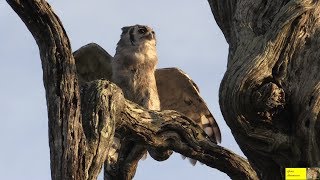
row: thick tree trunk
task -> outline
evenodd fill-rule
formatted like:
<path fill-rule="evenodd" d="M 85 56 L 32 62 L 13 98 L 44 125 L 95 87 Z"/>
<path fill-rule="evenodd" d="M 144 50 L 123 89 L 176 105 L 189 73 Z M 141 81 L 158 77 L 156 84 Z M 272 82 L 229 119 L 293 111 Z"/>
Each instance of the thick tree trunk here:
<path fill-rule="evenodd" d="M 82 131 L 80 108 L 80 95 L 77 84 L 75 68 L 72 66 L 75 62 L 71 53 L 70 44 L 58 18 L 52 12 L 48 4 L 37 1 L 8 1 L 8 2 L 25 23 L 34 37 L 39 47 L 42 62 L 44 86 L 45 86 L 48 111 L 49 127 L 49 137 L 51 164 L 52 179 L 77 179 L 84 176 L 84 167 L 82 161 L 85 149 L 83 148 L 85 143 Z"/>
<path fill-rule="evenodd" d="M 228 67 L 220 88 L 220 104 L 223 115 L 236 140 L 261 179 L 279 179 L 283 178 L 285 167 L 307 167 L 320 166 L 320 121 L 319 117 L 320 103 L 319 42 L 320 8 L 319 1 L 309 0 L 209 0 L 212 11 L 217 22 L 222 30 L 229 45 Z"/>
<path fill-rule="evenodd" d="M 92 102 L 92 105 L 83 104 L 87 114 L 91 112 L 92 117 L 82 116 L 81 111 L 79 86 L 78 85 L 74 58 L 73 58 L 69 41 L 60 21 L 57 16 L 53 13 L 49 5 L 43 0 L 26 0 L 22 1 L 16 0 L 8 0 L 8 2 L 24 22 L 34 37 L 39 47 L 43 71 L 43 77 L 46 95 L 48 109 L 49 131 L 49 137 L 51 168 L 51 178 L 57 180 L 68 179 L 96 179 L 102 167 L 108 148 L 113 137 L 115 127 L 114 124 L 116 114 L 115 107 L 120 105 L 113 105 L 122 101 L 115 101 L 107 95 L 110 93 L 116 98 L 115 88 L 105 87 L 109 89 L 108 94 L 101 90 L 98 92 L 91 91 L 96 98 L 93 103 L 91 99 L 82 102 Z M 82 123 L 82 119 L 87 120 L 93 123 Z M 109 104 L 110 107 L 101 106 L 100 104 Z"/>

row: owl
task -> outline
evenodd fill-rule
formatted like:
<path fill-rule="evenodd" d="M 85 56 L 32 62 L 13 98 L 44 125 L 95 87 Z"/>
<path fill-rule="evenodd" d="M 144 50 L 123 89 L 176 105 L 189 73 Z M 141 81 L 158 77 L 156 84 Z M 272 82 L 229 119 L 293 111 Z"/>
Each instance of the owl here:
<path fill-rule="evenodd" d="M 119 86 L 123 91 L 126 98 L 136 103 L 145 108 L 152 110 L 175 110 L 185 115 L 196 122 L 207 134 L 210 137 L 217 143 L 221 143 L 221 135 L 220 130 L 214 118 L 210 112 L 206 104 L 200 95 L 199 89 L 189 76 L 181 70 L 177 68 L 169 68 L 155 69 L 158 61 L 156 47 L 156 38 L 154 30 L 148 26 L 140 25 L 129 26 L 123 27 L 121 37 L 117 44 L 115 56 L 113 58 L 101 47 L 94 42 L 82 47 L 74 53 L 77 69 L 79 81 L 82 83 L 102 78 L 111 80 Z M 197 162 L 191 159 L 190 161 L 194 166 Z M 115 148 L 119 148 L 119 145 L 115 145 Z"/>
<path fill-rule="evenodd" d="M 112 81 L 118 85 L 123 91 L 126 98 L 148 109 L 153 110 L 160 110 L 160 102 L 156 83 L 155 74 L 156 66 L 158 61 L 156 47 L 156 41 L 155 32 L 149 27 L 140 25 L 131 26 L 123 27 L 121 37 L 117 44 L 116 53 L 113 59 L 112 64 L 113 73 L 112 74 Z"/>

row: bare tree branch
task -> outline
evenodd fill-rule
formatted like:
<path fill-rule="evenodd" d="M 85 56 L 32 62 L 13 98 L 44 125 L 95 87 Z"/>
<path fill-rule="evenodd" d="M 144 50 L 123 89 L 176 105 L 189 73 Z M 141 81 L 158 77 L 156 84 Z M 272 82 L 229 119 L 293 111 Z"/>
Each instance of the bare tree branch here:
<path fill-rule="evenodd" d="M 109 149 L 112 145 L 113 139 L 115 132 L 115 126 L 116 120 L 120 114 L 120 110 L 122 110 L 124 105 L 124 98 L 120 89 L 115 85 L 110 83 L 100 82 L 91 82 L 93 83 L 88 83 L 81 88 L 81 101 L 82 103 L 81 110 L 83 117 L 83 127 L 85 136 L 87 140 L 87 144 L 85 158 L 85 164 L 87 176 L 85 179 L 97 179 L 98 174 L 101 172 L 102 166 L 106 159 Z"/>
<path fill-rule="evenodd" d="M 93 104 L 82 103 L 87 112 L 94 112 L 99 113 L 94 117 L 90 117 L 84 116 L 84 120 L 90 119 L 90 123 L 82 123 L 79 87 L 78 87 L 75 63 L 68 38 L 59 19 L 52 11 L 48 3 L 43 0 L 28 0 L 24 1 L 14 0 L 6 0 L 9 4 L 16 12 L 20 17 L 33 35 L 39 47 L 42 65 L 48 110 L 49 128 L 49 138 L 51 165 L 51 173 L 52 179 L 60 180 L 61 179 L 96 179 L 102 167 L 109 146 L 114 134 L 114 128 L 115 110 L 112 108 L 113 104 L 113 99 L 107 99 L 108 96 L 100 96 L 97 92 L 94 97 L 97 96 Z M 106 112 L 105 107 L 99 106 L 101 101 L 111 106 Z M 87 96 L 83 96 L 85 102 L 91 102 Z M 110 90 L 115 98 L 116 93 Z M 85 131 L 83 133 L 83 126 Z"/>
<path fill-rule="evenodd" d="M 69 41 L 60 21 L 56 15 L 52 11 L 50 7 L 45 1 L 29 0 L 22 1 L 18 0 L 6 0 L 9 4 L 20 17 L 33 35 L 39 47 L 42 64 L 44 84 L 46 91 L 46 96 L 48 109 L 49 127 L 49 137 L 52 179 L 82 179 L 85 171 L 81 161 L 85 151 L 84 147 L 85 143 L 82 131 L 80 108 L 80 95 L 76 79 L 75 61 L 72 55 Z"/>
<path fill-rule="evenodd" d="M 197 160 L 209 166 L 217 169 L 228 174 L 232 179 L 257 179 L 257 175 L 250 165 L 245 159 L 226 149 L 212 142 L 201 128 L 195 122 L 178 112 L 165 110 L 160 112 L 145 109 L 138 105 L 119 96 L 114 100 L 120 101 L 124 100 L 125 103 L 117 119 L 116 127 L 116 131 L 120 134 L 122 138 L 127 138 L 141 144 L 145 145 L 149 148 L 160 150 L 160 151 L 173 150 L 179 153 Z M 105 80 L 100 80 L 94 82 L 98 90 L 113 84 Z M 120 110 L 122 107 L 116 107 L 114 108 Z M 106 103 L 101 106 L 108 106 Z M 113 96 L 110 92 L 108 96 Z M 108 92 L 108 89 L 103 91 Z"/>
<path fill-rule="evenodd" d="M 253 170 L 246 160 L 226 149 L 212 142 L 198 125 L 191 120 L 175 111 L 163 111 L 159 112 L 143 110 L 143 111 L 130 101 L 127 101 L 125 109 L 122 115 L 125 117 L 122 122 L 117 128 L 122 134 L 144 143 L 152 148 L 157 149 L 166 150 L 170 149 L 197 160 L 211 167 L 216 168 L 228 174 L 232 179 L 256 179 L 255 171 Z"/>

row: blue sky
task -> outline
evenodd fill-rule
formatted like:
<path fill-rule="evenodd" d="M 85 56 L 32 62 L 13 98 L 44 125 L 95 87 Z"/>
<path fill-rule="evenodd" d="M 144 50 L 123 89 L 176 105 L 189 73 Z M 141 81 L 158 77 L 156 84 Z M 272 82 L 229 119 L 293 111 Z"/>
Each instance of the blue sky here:
<path fill-rule="evenodd" d="M 153 27 L 156 32 L 158 41 L 157 45 L 159 60 L 158 67 L 177 67 L 188 73 L 200 88 L 201 94 L 219 124 L 222 134 L 222 145 L 243 156 L 221 114 L 218 101 L 218 91 L 221 80 L 226 69 L 228 46 L 221 31 L 216 24 L 207 1 L 186 0 L 182 1 L 173 0 L 151 1 L 144 0 L 126 1 L 122 0 L 90 1 L 79 0 L 75 1 L 64 1 L 48 0 L 52 7 L 59 16 L 70 39 L 73 51 L 90 42 L 96 42 L 114 56 L 116 44 L 120 37 L 121 27 L 136 24 L 145 24 Z M 38 180 L 50 179 L 50 167 L 48 137 L 47 109 L 42 78 L 42 71 L 38 48 L 31 34 L 20 19 L 5 1 L 0 1 L 0 80 L 1 84 L 0 97 L 0 117 L 1 121 L 0 132 L 0 179 L 17 180 L 23 179 Z M 134 180 L 145 180 L 182 179 L 186 180 L 199 179 L 205 180 L 212 179 L 230 179 L 227 175 L 217 170 L 198 164 L 194 167 L 180 158 L 180 154 L 175 154 L 168 160 L 164 162 L 157 162 L 150 158 L 140 163 Z"/>

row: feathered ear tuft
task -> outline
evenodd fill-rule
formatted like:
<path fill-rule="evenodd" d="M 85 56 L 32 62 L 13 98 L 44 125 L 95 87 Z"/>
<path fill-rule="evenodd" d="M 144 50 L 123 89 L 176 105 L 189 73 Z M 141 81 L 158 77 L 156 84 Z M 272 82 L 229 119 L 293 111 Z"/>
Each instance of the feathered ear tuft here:
<path fill-rule="evenodd" d="M 122 35 L 126 34 L 129 30 L 131 27 L 132 26 L 126 26 L 121 28 L 122 31 Z"/>

